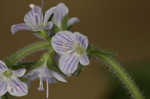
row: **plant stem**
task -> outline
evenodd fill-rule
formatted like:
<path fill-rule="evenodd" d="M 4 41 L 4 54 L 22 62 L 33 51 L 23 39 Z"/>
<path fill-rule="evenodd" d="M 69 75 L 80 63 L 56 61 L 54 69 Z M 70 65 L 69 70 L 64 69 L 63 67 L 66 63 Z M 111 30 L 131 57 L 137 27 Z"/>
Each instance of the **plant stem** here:
<path fill-rule="evenodd" d="M 7 65 L 11 65 L 14 64 L 25 57 L 26 56 L 38 51 L 39 51 L 50 48 L 51 47 L 49 42 L 43 41 L 41 42 L 39 42 L 33 43 L 23 48 L 15 53 L 11 56 L 6 59 L 5 58 L 5 63 L 6 61 Z"/>
<path fill-rule="evenodd" d="M 134 82 L 129 75 L 123 68 L 123 67 L 120 66 L 116 61 L 109 57 L 104 55 L 97 55 L 99 54 L 95 55 L 107 63 L 109 66 L 121 80 L 126 86 L 130 92 L 134 99 L 144 99 L 144 98 L 140 92 L 140 91 L 137 86 L 136 86 Z"/>

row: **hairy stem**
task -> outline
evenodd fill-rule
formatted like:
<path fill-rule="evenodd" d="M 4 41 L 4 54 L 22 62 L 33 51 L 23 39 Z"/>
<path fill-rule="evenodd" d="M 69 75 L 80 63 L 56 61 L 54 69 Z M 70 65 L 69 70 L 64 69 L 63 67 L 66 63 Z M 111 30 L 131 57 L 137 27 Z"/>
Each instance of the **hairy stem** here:
<path fill-rule="evenodd" d="M 116 74 L 126 86 L 130 92 L 134 99 L 144 99 L 144 98 L 140 92 L 140 91 L 137 86 L 136 86 L 134 82 L 129 75 L 123 68 L 123 67 L 120 66 L 116 61 L 109 57 L 104 55 L 99 55 L 97 54 L 96 56 L 106 62 L 109 66 Z"/>
<path fill-rule="evenodd" d="M 26 56 L 38 51 L 39 51 L 50 48 L 50 43 L 45 41 L 41 41 L 43 42 L 37 42 L 29 45 L 21 49 L 15 53 L 11 56 L 6 59 L 5 58 L 5 62 L 7 63 L 7 65 L 11 64 L 10 65 L 14 64 L 25 57 Z"/>

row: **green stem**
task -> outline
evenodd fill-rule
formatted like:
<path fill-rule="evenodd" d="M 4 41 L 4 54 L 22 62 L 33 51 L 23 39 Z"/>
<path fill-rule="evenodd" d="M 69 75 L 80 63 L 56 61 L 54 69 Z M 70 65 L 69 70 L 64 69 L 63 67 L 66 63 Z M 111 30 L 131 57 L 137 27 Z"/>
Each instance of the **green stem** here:
<path fill-rule="evenodd" d="M 2 95 L 2 99 L 8 99 L 8 95 L 6 93 L 3 97 Z"/>
<path fill-rule="evenodd" d="M 144 99 L 144 98 L 140 92 L 140 91 L 137 86 L 136 86 L 134 82 L 129 75 L 123 68 L 123 67 L 120 66 L 116 61 L 109 57 L 104 55 L 97 54 L 96 56 L 98 57 L 107 63 L 110 67 L 116 74 L 126 86 L 130 92 L 131 94 L 134 98 L 135 99 Z"/>
<path fill-rule="evenodd" d="M 51 47 L 49 42 L 43 41 L 41 42 L 37 42 L 29 45 L 16 52 L 16 53 L 6 59 L 5 58 L 5 63 L 6 61 L 7 65 L 11 65 L 14 64 L 20 60 L 21 60 L 26 56 L 38 51 L 39 51 L 50 48 Z"/>

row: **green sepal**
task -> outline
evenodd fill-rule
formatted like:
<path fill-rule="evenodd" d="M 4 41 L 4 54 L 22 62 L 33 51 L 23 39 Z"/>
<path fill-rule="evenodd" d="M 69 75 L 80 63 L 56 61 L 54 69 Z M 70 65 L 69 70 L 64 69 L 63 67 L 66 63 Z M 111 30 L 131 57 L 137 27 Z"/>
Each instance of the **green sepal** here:
<path fill-rule="evenodd" d="M 56 61 L 53 56 L 53 54 L 49 55 L 49 56 L 47 60 L 47 65 L 50 70 L 53 70 L 57 72 L 61 72 L 60 71 L 57 65 Z"/>
<path fill-rule="evenodd" d="M 93 45 L 89 45 L 87 51 L 87 52 L 90 58 L 92 54 L 104 55 L 112 57 L 112 56 L 116 56 L 116 53 L 112 52 L 113 51 L 108 51 L 100 49 L 95 48 Z"/>
<path fill-rule="evenodd" d="M 51 30 L 53 34 L 55 34 L 60 31 L 59 27 L 55 24 L 53 24 L 53 26 L 52 30 Z"/>
<path fill-rule="evenodd" d="M 68 15 L 64 16 L 64 19 L 62 21 L 62 28 L 61 26 L 62 30 L 67 30 L 68 26 L 67 25 L 68 19 Z"/>
<path fill-rule="evenodd" d="M 48 41 L 50 41 L 51 38 L 49 37 L 48 32 L 47 30 L 42 30 L 44 31 L 37 32 L 37 36 L 38 35 L 42 38 Z"/>
<path fill-rule="evenodd" d="M 35 62 L 19 62 L 16 64 L 11 66 L 10 68 L 15 70 L 18 69 L 25 68 L 26 69 L 30 69 L 37 63 Z"/>
<path fill-rule="evenodd" d="M 18 79 L 21 80 L 23 82 L 27 82 L 28 80 L 28 78 L 22 77 Z"/>

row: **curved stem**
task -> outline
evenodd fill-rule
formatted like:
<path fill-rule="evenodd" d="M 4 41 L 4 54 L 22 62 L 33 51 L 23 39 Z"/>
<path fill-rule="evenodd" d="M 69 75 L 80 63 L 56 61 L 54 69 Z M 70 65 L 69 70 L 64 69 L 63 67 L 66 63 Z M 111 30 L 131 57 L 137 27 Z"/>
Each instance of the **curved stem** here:
<path fill-rule="evenodd" d="M 116 61 L 109 57 L 104 55 L 99 55 L 97 54 L 96 56 L 106 62 L 110 67 L 116 74 L 126 86 L 130 92 L 131 94 L 134 98 L 135 99 L 144 99 L 144 98 L 140 92 L 140 91 L 137 86 L 136 86 L 134 82 L 129 75 L 123 68 L 123 67 L 120 66 Z"/>
<path fill-rule="evenodd" d="M 26 56 L 38 51 L 39 51 L 50 48 L 50 43 L 45 41 L 41 41 L 43 42 L 37 42 L 29 45 L 16 52 L 16 53 L 6 59 L 5 58 L 5 62 L 7 63 L 7 65 L 11 64 L 10 65 L 14 64 L 25 57 Z"/>

